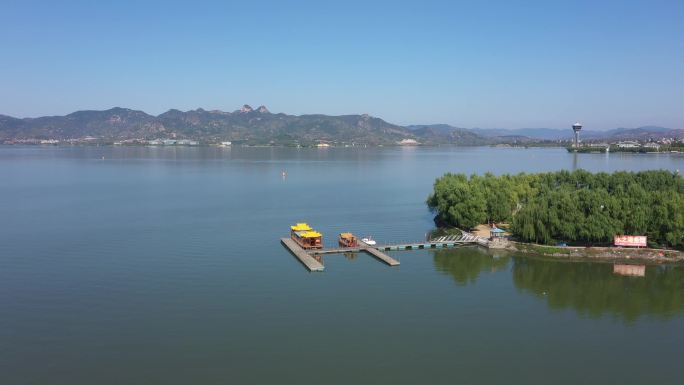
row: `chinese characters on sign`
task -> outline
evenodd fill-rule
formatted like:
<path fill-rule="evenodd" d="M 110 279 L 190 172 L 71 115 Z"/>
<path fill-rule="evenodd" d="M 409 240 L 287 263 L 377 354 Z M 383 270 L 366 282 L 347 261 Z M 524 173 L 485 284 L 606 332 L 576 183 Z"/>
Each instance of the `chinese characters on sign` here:
<path fill-rule="evenodd" d="M 614 246 L 624 246 L 643 247 L 647 247 L 647 236 L 620 235 L 616 235 L 614 238 Z"/>

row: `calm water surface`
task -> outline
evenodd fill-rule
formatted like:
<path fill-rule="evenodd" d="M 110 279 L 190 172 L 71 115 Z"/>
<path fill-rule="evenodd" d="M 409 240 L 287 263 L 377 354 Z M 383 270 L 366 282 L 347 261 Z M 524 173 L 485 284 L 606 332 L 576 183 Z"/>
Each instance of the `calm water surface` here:
<path fill-rule="evenodd" d="M 563 149 L 418 148 L 355 149 L 205 148 L 122 148 L 0 147 L 0 384 L 456 384 L 680 384 L 684 325 L 684 268 L 677 266 L 649 266 L 644 279 L 613 276 L 611 264 L 562 262 L 466 248 L 462 250 L 391 252 L 403 264 L 392 269 L 366 255 L 325 256 L 326 272 L 310 274 L 278 243 L 292 222 L 308 221 L 333 242 L 336 234 L 347 230 L 388 242 L 421 239 L 434 225 L 424 203 L 435 178 L 446 172 L 510 173 L 582 168 L 594 171 L 664 169 L 684 169 L 684 156 L 569 154 Z"/>

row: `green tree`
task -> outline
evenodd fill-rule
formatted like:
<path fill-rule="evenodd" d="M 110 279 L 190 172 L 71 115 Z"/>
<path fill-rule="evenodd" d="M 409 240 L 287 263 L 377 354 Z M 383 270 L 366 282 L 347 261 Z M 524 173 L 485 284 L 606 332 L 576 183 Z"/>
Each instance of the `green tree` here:
<path fill-rule="evenodd" d="M 465 175 L 447 175 L 436 182 L 433 195 L 428 200 L 428 205 L 437 211 L 442 220 L 459 227 L 468 228 L 472 228 L 486 220 L 486 204 L 483 192 L 478 185 L 470 183 Z"/>

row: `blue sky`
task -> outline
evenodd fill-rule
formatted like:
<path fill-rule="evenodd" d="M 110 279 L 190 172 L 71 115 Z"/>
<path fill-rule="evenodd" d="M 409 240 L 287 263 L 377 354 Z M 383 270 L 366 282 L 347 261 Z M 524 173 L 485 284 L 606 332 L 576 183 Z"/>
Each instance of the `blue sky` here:
<path fill-rule="evenodd" d="M 342 114 L 368 113 L 398 124 L 447 123 L 464 127 L 548 127 L 565 128 L 578 119 L 590 130 L 651 124 L 684 129 L 684 1 L 351 1 L 131 2 L 61 1 L 0 1 L 0 114 L 24 117 L 67 113 L 82 109 L 106 109 L 118 105 L 157 114 L 174 107 L 183 110 L 198 108 L 232 111 L 243 104 L 266 105 L 273 112 Z"/>

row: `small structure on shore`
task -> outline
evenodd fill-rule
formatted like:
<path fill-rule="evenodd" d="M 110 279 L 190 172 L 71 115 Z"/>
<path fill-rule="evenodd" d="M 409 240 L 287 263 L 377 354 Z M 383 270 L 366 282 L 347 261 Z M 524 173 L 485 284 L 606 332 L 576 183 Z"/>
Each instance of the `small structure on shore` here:
<path fill-rule="evenodd" d="M 509 234 L 504 230 L 495 226 L 490 229 L 490 234 L 488 247 L 493 248 L 504 248 L 508 245 L 509 239 Z"/>
<path fill-rule="evenodd" d="M 491 241 L 502 240 L 508 240 L 508 233 L 504 230 L 497 227 L 492 227 L 490 230 L 490 239 Z"/>

